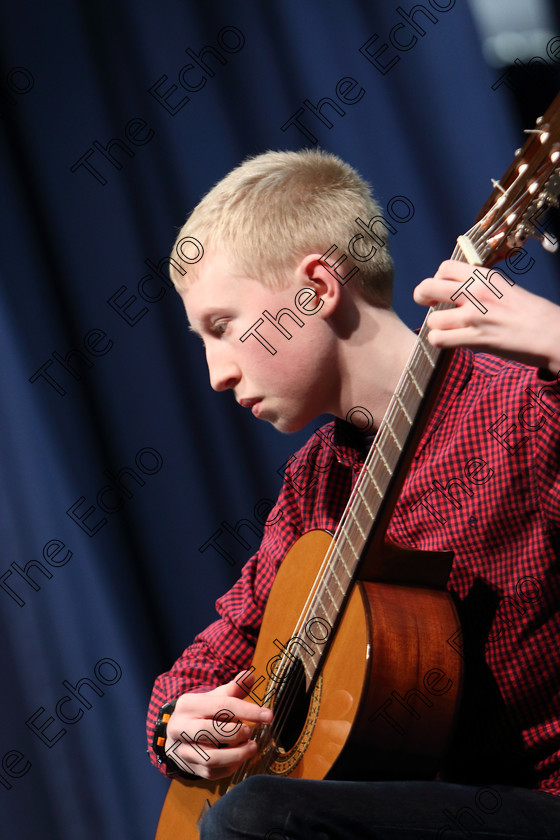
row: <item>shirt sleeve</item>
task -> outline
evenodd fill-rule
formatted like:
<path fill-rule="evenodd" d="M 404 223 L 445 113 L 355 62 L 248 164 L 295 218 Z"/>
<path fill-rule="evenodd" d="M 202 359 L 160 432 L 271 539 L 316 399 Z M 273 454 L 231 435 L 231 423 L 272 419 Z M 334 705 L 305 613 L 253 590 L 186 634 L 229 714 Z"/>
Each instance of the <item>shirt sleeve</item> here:
<path fill-rule="evenodd" d="M 164 765 L 160 764 L 152 749 L 153 731 L 161 706 L 187 692 L 203 692 L 211 690 L 231 680 L 237 673 L 250 665 L 268 596 L 278 568 L 287 551 L 303 531 L 300 503 L 287 469 L 284 483 L 276 504 L 269 514 L 264 529 L 264 536 L 258 551 L 244 566 L 240 578 L 228 592 L 217 600 L 216 608 L 220 618 L 195 637 L 169 671 L 159 676 L 155 681 L 149 705 L 147 720 L 148 750 L 152 763 L 167 775 Z M 301 459 L 295 456 L 294 467 Z"/>

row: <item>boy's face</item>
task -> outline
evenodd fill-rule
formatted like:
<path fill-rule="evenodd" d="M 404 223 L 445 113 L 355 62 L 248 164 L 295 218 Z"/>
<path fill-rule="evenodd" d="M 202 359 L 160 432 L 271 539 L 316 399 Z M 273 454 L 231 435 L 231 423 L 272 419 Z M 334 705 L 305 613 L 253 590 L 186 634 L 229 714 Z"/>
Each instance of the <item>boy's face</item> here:
<path fill-rule="evenodd" d="M 268 421 L 283 433 L 297 431 L 319 414 L 329 411 L 335 401 L 336 381 L 336 338 L 324 316 L 329 310 L 328 303 L 324 310 L 320 299 L 308 292 L 303 293 L 297 300 L 310 314 L 303 313 L 296 305 L 294 297 L 301 289 L 313 287 L 313 282 L 295 272 L 293 283 L 281 290 L 273 290 L 246 276 L 234 273 L 225 252 L 205 253 L 199 267 L 198 276 L 189 289 L 181 294 L 191 327 L 204 341 L 211 386 L 218 391 L 233 388 L 237 402 L 251 409 L 255 417 Z M 268 321 L 265 312 L 275 319 L 280 309 L 290 309 L 296 320 L 286 315 L 280 320 L 281 330 Z M 254 334 L 256 324 L 260 335 L 270 348 L 265 347 Z M 249 330 L 253 333 L 240 340 Z"/>

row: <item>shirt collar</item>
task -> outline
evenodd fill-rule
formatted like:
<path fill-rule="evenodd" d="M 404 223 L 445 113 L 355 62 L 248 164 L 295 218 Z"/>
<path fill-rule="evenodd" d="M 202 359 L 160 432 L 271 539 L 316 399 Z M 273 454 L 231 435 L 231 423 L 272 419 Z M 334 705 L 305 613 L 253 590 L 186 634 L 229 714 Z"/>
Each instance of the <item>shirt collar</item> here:
<path fill-rule="evenodd" d="M 473 352 L 465 348 L 457 348 L 453 353 L 450 366 L 423 434 L 415 453 L 415 458 L 419 457 L 431 437 L 435 433 L 450 409 L 454 401 L 459 395 L 470 379 L 473 367 Z"/>
<path fill-rule="evenodd" d="M 425 430 L 419 443 L 414 458 L 418 457 L 447 414 L 453 402 L 466 385 L 471 375 L 473 366 L 473 353 L 465 348 L 459 348 L 454 351 L 450 366 Z M 333 440 L 337 449 L 337 459 L 341 464 L 355 469 L 361 467 L 368 450 L 371 441 L 364 436 L 354 425 L 335 417 Z"/>

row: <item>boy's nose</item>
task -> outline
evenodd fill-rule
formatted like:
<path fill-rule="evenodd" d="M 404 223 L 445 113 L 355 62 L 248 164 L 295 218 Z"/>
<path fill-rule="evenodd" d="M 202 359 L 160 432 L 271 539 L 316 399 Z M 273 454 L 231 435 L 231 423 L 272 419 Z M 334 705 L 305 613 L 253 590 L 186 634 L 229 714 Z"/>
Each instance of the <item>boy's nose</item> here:
<path fill-rule="evenodd" d="M 211 387 L 217 391 L 221 391 L 233 388 L 237 385 L 240 379 L 240 371 L 236 364 L 232 362 L 224 362 L 218 363 L 216 362 L 212 364 L 208 363 L 210 381 Z"/>

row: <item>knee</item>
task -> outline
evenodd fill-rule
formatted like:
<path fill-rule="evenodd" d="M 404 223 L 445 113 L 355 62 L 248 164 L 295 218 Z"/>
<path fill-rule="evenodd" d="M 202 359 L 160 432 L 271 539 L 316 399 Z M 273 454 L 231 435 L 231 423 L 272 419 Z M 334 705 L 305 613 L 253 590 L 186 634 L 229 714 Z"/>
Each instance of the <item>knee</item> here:
<path fill-rule="evenodd" d="M 202 822 L 200 840 L 239 840 L 243 838 L 256 836 L 263 839 L 270 835 L 270 840 L 277 840 L 282 837 L 281 827 L 284 821 L 282 814 L 277 813 L 278 800 L 275 784 L 280 780 L 266 776 L 253 776 L 236 786 L 212 806 Z"/>

